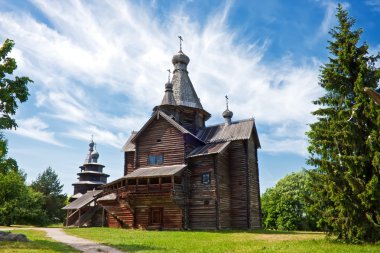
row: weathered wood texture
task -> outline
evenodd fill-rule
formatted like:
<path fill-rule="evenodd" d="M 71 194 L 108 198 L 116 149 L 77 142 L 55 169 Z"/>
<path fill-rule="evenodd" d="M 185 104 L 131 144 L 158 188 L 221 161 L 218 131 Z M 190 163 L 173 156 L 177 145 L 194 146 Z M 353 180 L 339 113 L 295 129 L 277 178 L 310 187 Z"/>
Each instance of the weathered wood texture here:
<path fill-rule="evenodd" d="M 249 188 L 250 202 L 249 200 L 250 208 L 250 228 L 256 229 L 261 227 L 261 208 L 260 195 L 259 174 L 258 165 L 257 150 L 252 136 L 248 141 L 248 176 Z"/>
<path fill-rule="evenodd" d="M 216 171 L 218 187 L 218 203 L 219 229 L 231 228 L 231 187 L 229 159 L 228 149 L 217 155 L 217 162 Z"/>
<path fill-rule="evenodd" d="M 190 166 L 191 166 L 190 185 L 189 210 L 189 227 L 193 229 L 217 229 L 216 208 L 216 185 L 214 169 L 214 156 L 202 156 L 191 159 Z M 211 179 L 210 184 L 202 184 L 202 174 L 210 171 Z"/>
<path fill-rule="evenodd" d="M 183 220 L 183 216 L 182 209 L 177 205 L 173 201 L 170 195 L 143 195 L 139 196 L 135 196 L 133 200 L 133 206 L 135 206 L 135 221 L 134 219 L 135 228 L 154 229 L 182 229 Z M 151 213 L 152 208 L 160 208 L 162 211 L 162 222 L 159 228 L 156 224 L 152 224 L 152 220 Z"/>
<path fill-rule="evenodd" d="M 229 149 L 230 157 L 230 178 L 231 200 L 231 228 L 236 228 L 243 229 L 248 228 L 248 206 L 247 183 L 248 183 L 247 176 L 247 155 L 244 143 L 244 141 L 233 141 L 230 145 Z"/>
<path fill-rule="evenodd" d="M 133 210 L 131 210 L 130 206 L 123 200 L 117 199 L 119 200 L 113 200 L 101 201 L 99 202 L 107 212 L 107 216 L 108 224 L 109 227 L 118 227 L 133 228 L 133 219 L 134 221 L 133 214 Z"/>
<path fill-rule="evenodd" d="M 135 152 L 125 152 L 124 155 L 124 175 L 126 175 L 132 172 L 133 172 L 134 168 L 135 156 Z"/>
<path fill-rule="evenodd" d="M 164 156 L 164 160 L 162 165 L 168 165 L 181 164 L 185 163 L 185 151 L 184 138 L 181 132 L 170 124 L 170 123 L 161 117 L 161 118 L 154 120 L 151 124 L 144 132 L 136 141 L 136 153 L 137 157 L 136 162 L 136 168 L 149 166 L 148 161 L 149 154 L 158 154 L 162 153 Z"/>

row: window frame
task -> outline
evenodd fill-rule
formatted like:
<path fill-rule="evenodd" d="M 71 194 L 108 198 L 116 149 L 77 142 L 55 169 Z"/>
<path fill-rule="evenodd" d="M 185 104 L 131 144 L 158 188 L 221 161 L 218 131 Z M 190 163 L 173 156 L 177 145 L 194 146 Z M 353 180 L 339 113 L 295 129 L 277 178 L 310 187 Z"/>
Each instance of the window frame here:
<path fill-rule="evenodd" d="M 204 185 L 210 185 L 211 183 L 211 173 L 209 172 L 204 172 L 206 173 L 202 173 L 201 176 L 201 183 Z"/>

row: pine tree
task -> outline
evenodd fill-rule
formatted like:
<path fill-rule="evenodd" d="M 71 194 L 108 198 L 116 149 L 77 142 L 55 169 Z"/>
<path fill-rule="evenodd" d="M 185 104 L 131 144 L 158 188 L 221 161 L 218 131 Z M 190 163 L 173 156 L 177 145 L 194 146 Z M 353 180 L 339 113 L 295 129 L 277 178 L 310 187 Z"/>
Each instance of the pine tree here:
<path fill-rule="evenodd" d="M 323 211 L 323 217 L 327 224 L 328 231 L 337 233 L 339 239 L 350 242 L 375 242 L 380 240 L 380 116 L 379 109 L 363 90 L 365 86 L 375 88 L 380 78 L 380 71 L 374 66 L 380 55 L 368 56 L 368 44 L 359 42 L 363 29 L 354 29 L 355 20 L 349 16 L 347 11 L 339 4 L 337 12 L 338 25 L 329 31 L 333 40 L 328 41 L 329 61 L 321 67 L 320 84 L 325 90 L 325 95 L 313 102 L 321 108 L 312 113 L 317 117 L 317 122 L 311 124 L 311 130 L 307 133 L 310 145 L 308 149 L 310 154 L 308 163 L 317 168 L 323 184 L 317 184 L 321 201 L 320 205 L 326 207 Z"/>
<path fill-rule="evenodd" d="M 41 193 L 44 201 L 43 206 L 51 223 L 63 222 L 65 212 L 61 208 L 65 206 L 67 197 L 66 194 L 62 193 L 63 186 L 60 182 L 58 176 L 52 168 L 48 167 L 42 174 L 39 174 L 36 180 L 32 182 L 31 187 L 34 191 Z"/>

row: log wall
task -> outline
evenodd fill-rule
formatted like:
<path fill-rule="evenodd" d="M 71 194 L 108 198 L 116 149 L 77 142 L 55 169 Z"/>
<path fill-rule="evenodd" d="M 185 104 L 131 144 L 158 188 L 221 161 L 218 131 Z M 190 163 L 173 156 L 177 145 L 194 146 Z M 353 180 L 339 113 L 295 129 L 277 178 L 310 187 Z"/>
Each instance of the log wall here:
<path fill-rule="evenodd" d="M 164 158 L 163 165 L 185 164 L 185 151 L 184 138 L 181 132 L 164 119 L 162 117 L 154 120 L 151 124 L 144 132 L 136 141 L 136 168 L 140 167 L 153 166 L 158 166 L 156 165 L 148 165 L 149 154 L 164 154 Z"/>
<path fill-rule="evenodd" d="M 217 182 L 218 194 L 219 198 L 218 199 L 218 203 L 219 229 L 231 228 L 231 187 L 229 165 L 229 154 L 227 149 L 223 152 L 217 155 Z"/>
<path fill-rule="evenodd" d="M 189 212 L 189 227 L 193 229 L 217 229 L 217 222 L 216 215 L 217 217 L 216 206 L 216 183 L 214 169 L 214 156 L 202 156 L 193 158 L 189 162 L 191 170 L 190 174 L 190 181 Z M 210 172 L 211 180 L 210 184 L 202 184 L 202 174 L 206 172 Z"/>
<path fill-rule="evenodd" d="M 162 208 L 163 213 L 162 216 L 162 226 L 160 229 L 183 229 L 182 214 L 183 214 L 182 209 L 173 202 L 170 195 L 164 196 L 160 195 L 154 196 L 145 195 L 147 196 L 138 196 L 133 199 L 133 206 L 135 206 L 135 223 L 135 228 L 154 229 L 158 229 L 157 227 L 151 227 L 150 222 L 150 214 L 151 208 Z"/>
<path fill-rule="evenodd" d="M 245 229 L 249 227 L 248 212 L 248 198 L 247 189 L 248 185 L 247 174 L 247 154 L 245 146 L 244 141 L 234 141 L 229 145 L 230 163 L 229 162 L 230 170 L 231 208 L 231 228 L 240 229 Z"/>
<path fill-rule="evenodd" d="M 260 196 L 259 175 L 258 166 L 257 151 L 256 146 L 252 137 L 248 141 L 248 172 L 249 188 L 250 202 L 249 200 L 250 208 L 250 228 L 256 229 L 261 227 L 261 207 Z"/>
<path fill-rule="evenodd" d="M 125 152 L 124 155 L 124 176 L 132 172 L 133 172 L 134 168 L 134 160 L 135 152 L 131 151 L 132 152 Z"/>

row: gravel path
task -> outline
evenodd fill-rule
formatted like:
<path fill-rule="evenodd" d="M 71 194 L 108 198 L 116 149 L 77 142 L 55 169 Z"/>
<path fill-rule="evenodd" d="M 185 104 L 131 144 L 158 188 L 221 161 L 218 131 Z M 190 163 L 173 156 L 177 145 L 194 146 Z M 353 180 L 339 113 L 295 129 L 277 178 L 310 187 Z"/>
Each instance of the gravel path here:
<path fill-rule="evenodd" d="M 86 253 L 98 253 L 102 252 L 113 253 L 124 253 L 124 252 L 108 246 L 103 245 L 93 241 L 69 235 L 64 232 L 62 228 L 1 228 L 0 230 L 12 230 L 25 229 L 42 230 L 46 232 L 48 237 L 52 238 L 52 239 L 57 241 L 68 245 L 76 249 Z"/>

